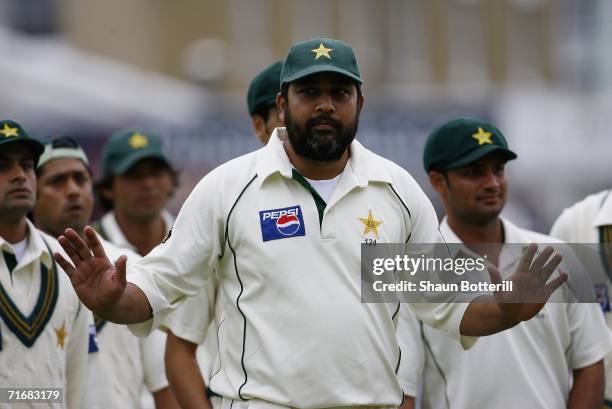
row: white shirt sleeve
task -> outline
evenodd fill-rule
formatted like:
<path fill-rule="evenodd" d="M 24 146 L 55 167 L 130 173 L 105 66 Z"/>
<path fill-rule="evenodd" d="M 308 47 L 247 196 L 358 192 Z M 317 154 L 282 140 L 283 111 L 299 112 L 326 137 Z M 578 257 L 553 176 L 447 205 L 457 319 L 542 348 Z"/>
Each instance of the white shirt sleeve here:
<path fill-rule="evenodd" d="M 417 396 L 419 384 L 422 378 L 425 360 L 425 351 L 421 334 L 421 324 L 414 315 L 411 309 L 404 305 L 400 307 L 397 331 L 401 354 L 400 364 L 398 372 L 398 378 L 403 391 L 405 395 L 413 397 Z"/>
<path fill-rule="evenodd" d="M 80 407 L 84 394 L 88 378 L 87 374 L 89 335 L 89 326 L 93 324 L 93 314 L 79 302 L 80 306 L 74 319 L 72 327 L 72 334 L 68 334 L 68 339 L 66 351 L 66 371 L 65 404 L 68 409 L 76 409 Z"/>
<path fill-rule="evenodd" d="M 194 189 L 183 205 L 172 228 L 170 237 L 144 257 L 129 268 L 128 280 L 136 285 L 145 293 L 153 312 L 153 318 L 146 322 L 128 326 L 133 333 L 139 336 L 145 336 L 162 323 L 169 312 L 180 305 L 187 296 L 195 296 L 204 285 L 205 281 L 210 277 L 217 263 L 218 257 L 222 254 L 224 239 L 224 217 L 217 207 L 220 203 L 219 195 L 215 190 L 214 171 L 203 179 Z"/>
<path fill-rule="evenodd" d="M 460 342 L 464 349 L 469 349 L 474 345 L 478 338 L 476 337 L 464 336 L 460 334 L 460 325 L 470 300 L 466 298 L 463 302 L 441 303 L 411 303 L 410 306 L 416 318 Z M 418 186 L 414 193 L 409 207 L 411 211 L 410 220 L 410 237 L 407 246 L 432 243 L 444 243 L 435 211 L 431 203 L 422 190 Z"/>
<path fill-rule="evenodd" d="M 198 345 L 204 342 L 209 324 L 214 318 L 214 308 L 216 296 L 216 279 L 212 278 L 207 281 L 205 285 L 195 297 L 191 297 L 185 301 L 185 303 L 175 310 L 171 312 L 160 326 L 162 330 L 169 329 L 177 337 Z"/>
<path fill-rule="evenodd" d="M 151 393 L 155 393 L 169 386 L 169 383 L 166 377 L 164 360 L 166 339 L 166 334 L 159 330 L 155 330 L 150 333 L 148 337 L 139 339 L 139 343 L 143 367 L 144 381 L 148 389 Z"/>
<path fill-rule="evenodd" d="M 593 364 L 603 359 L 612 349 L 612 335 L 605 321 L 600 305 L 596 303 L 572 303 L 567 305 L 571 339 L 571 349 L 569 359 L 569 364 L 572 369 L 579 369 Z"/>

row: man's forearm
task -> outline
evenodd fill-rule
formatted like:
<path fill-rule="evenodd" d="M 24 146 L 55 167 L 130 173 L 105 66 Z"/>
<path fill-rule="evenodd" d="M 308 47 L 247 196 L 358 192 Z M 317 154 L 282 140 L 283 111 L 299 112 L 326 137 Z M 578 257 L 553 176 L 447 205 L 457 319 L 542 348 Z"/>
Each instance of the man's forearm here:
<path fill-rule="evenodd" d="M 485 336 L 497 333 L 517 325 L 519 322 L 509 321 L 502 313 L 498 305 L 492 296 L 482 296 L 476 298 L 470 303 L 465 312 L 460 325 L 460 331 L 461 335 L 470 336 Z"/>
<path fill-rule="evenodd" d="M 169 330 L 166 345 L 165 361 L 166 369 L 166 373 L 172 389 L 176 398 L 183 409 L 187 409 L 196 408 L 200 409 L 211 408 L 210 402 L 207 397 L 205 391 L 205 383 L 202 377 L 196 358 L 196 351 L 197 345 L 176 336 Z"/>
<path fill-rule="evenodd" d="M 102 311 L 94 311 L 99 315 L 109 321 L 120 324 L 133 324 L 143 322 L 152 318 L 152 310 L 148 300 L 144 292 L 137 286 L 128 282 L 122 297 L 113 306 L 106 310 Z"/>
<path fill-rule="evenodd" d="M 604 366 L 603 361 L 599 361 L 592 365 L 579 369 L 573 371 L 573 384 L 569 396 L 568 409 L 597 409 L 601 407 L 603 403 L 605 383 Z"/>

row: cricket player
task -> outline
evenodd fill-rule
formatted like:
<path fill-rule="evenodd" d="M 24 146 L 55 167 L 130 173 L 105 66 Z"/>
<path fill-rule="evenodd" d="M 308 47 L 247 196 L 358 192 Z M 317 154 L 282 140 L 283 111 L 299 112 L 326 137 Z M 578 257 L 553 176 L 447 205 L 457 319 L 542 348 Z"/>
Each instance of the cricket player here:
<path fill-rule="evenodd" d="M 212 390 L 223 397 L 222 408 L 315 408 L 348 406 L 397 407 L 404 397 L 395 372 L 401 356 L 396 335 L 397 304 L 360 302 L 360 245 L 367 239 L 388 243 L 433 243 L 439 237 L 437 217 L 428 199 L 407 171 L 369 151 L 354 139 L 364 99 L 361 89 L 362 81 L 352 47 L 333 39 L 319 38 L 293 44 L 283 66 L 277 108 L 286 128 L 277 128 L 264 148 L 225 163 L 204 177 L 186 200 L 166 241 L 130 268 L 128 284 L 124 258 L 112 266 L 91 227 L 85 229 L 86 241 L 69 228 L 60 239 L 73 264 L 56 254 L 86 305 L 111 321 L 129 324 L 135 333 L 146 335 L 187 297 L 196 295 L 208 278 L 215 273 L 221 302 L 221 319 L 218 331 L 221 364 L 209 383 Z M 417 317 L 454 338 L 466 348 L 475 343 L 475 337 L 504 330 L 536 315 L 551 294 L 567 279 L 565 275 L 546 282 L 562 258 L 549 247 L 536 257 L 536 245 L 530 246 L 511 281 L 521 290 L 478 297 L 478 303 L 410 304 Z M 541 293 L 537 305 L 516 302 Z M 490 268 L 494 283 L 500 281 L 498 269 Z"/>
<path fill-rule="evenodd" d="M 212 277 L 197 296 L 191 298 L 169 316 L 162 326 L 168 331 L 165 359 L 167 371 L 170 383 L 180 404 L 183 409 L 195 408 L 220 407 L 221 401 L 220 396 L 214 393 L 207 385 L 213 373 L 219 365 L 218 352 L 217 327 L 220 321 L 218 316 L 211 320 L 211 314 L 219 314 L 220 306 L 214 307 L 220 300 L 216 293 L 216 286 Z M 267 143 L 274 129 L 282 126 L 276 106 L 276 97 L 280 90 L 280 78 L 282 61 L 278 61 L 267 67 L 256 76 L 249 85 L 247 96 L 247 109 L 251 116 L 254 132 L 264 145 Z"/>
<path fill-rule="evenodd" d="M 91 313 L 80 302 L 60 266 L 53 260 L 52 253 L 61 250 L 55 239 L 38 230 L 25 216 L 33 209 L 36 198 L 36 185 L 35 164 L 43 150 L 43 145 L 31 137 L 18 123 L 8 120 L 0 120 L 0 245 L 3 257 L 0 263 L 0 385 L 4 388 L 41 388 L 47 392 L 51 387 L 63 389 L 63 400 L 58 401 L 64 408 L 75 409 L 81 407 L 87 375 L 88 347 L 90 339 L 89 326 L 93 321 Z M 17 404 L 18 400 L 0 403 L 0 408 L 26 407 L 31 408 L 55 408 L 59 405 L 26 398 L 22 404 Z"/>
<path fill-rule="evenodd" d="M 588 259 L 590 271 L 603 273 L 600 278 L 594 282 L 595 291 L 609 328 L 612 328 L 612 317 L 610 303 L 610 293 L 612 289 L 609 277 L 612 277 L 611 249 L 612 237 L 612 196 L 609 189 L 589 196 L 563 211 L 552 227 L 550 235 L 570 243 L 583 244 L 582 250 L 588 254 L 581 259 Z M 605 361 L 606 373 L 606 379 L 604 408 L 612 408 L 612 354 L 608 354 Z M 595 249 L 599 251 L 594 258 Z"/>
<path fill-rule="evenodd" d="M 178 184 L 178 174 L 163 150 L 161 138 L 156 134 L 139 130 L 124 129 L 113 134 L 103 148 L 102 157 L 102 178 L 96 185 L 98 195 L 102 206 L 107 212 L 95 225 L 96 230 L 107 240 L 122 248 L 128 248 L 143 256 L 149 253 L 151 249 L 161 242 L 174 222 L 172 215 L 165 209 Z"/>
<path fill-rule="evenodd" d="M 165 376 L 163 359 L 164 337 L 162 332 L 155 331 L 147 338 L 137 338 L 124 326 L 109 322 L 96 316 L 96 326 L 101 374 L 89 374 L 101 378 L 89 388 L 98 388 L 104 408 L 141 408 L 141 396 L 145 388 L 153 397 L 157 409 L 169 407 L 163 395 L 168 392 L 168 383 Z M 75 139 L 68 137 L 59 137 L 48 142 L 37 164 L 37 199 L 33 214 L 37 227 L 56 238 L 68 227 L 81 232 L 90 219 L 94 201 L 91 171 L 88 158 Z M 101 239 L 101 243 L 111 260 L 115 260 L 123 254 L 127 254 L 130 262 L 134 262 L 141 257 L 135 253 L 118 247 L 107 241 Z"/>
<path fill-rule="evenodd" d="M 596 303 L 564 303 L 548 303 L 534 319 L 503 332 L 481 339 L 470 351 L 464 351 L 443 334 L 418 322 L 408 310 L 400 311 L 399 333 L 402 358 L 399 375 L 404 390 L 416 394 L 419 382 L 423 381 L 422 408 L 531 408 L 600 408 L 603 397 L 604 378 L 603 358 L 612 348 L 612 338 Z M 461 117 L 452 119 L 439 126 L 429 135 L 424 152 L 424 164 L 432 185 L 442 199 L 447 216 L 441 222 L 440 229 L 447 243 L 466 243 L 468 247 L 499 267 L 503 277 L 511 274 L 517 261 L 510 245 L 504 247 L 488 245 L 494 243 L 554 243 L 559 240 L 521 228 L 499 215 L 505 205 L 508 182 L 505 171 L 506 163 L 518 156 L 508 148 L 506 138 L 495 126 L 478 119 Z M 578 273 L 566 258 L 561 268 Z"/>

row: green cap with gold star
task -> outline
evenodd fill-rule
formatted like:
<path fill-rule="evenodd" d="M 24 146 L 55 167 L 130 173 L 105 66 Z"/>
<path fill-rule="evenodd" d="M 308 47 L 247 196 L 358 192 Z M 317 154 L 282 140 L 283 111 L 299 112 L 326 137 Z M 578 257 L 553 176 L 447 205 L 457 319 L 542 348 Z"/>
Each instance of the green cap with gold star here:
<path fill-rule="evenodd" d="M 154 158 L 158 159 L 170 168 L 172 168 L 170 162 L 164 153 L 161 139 L 157 134 L 131 129 L 126 129 L 115 132 L 110 137 L 103 149 L 102 156 L 102 173 L 104 178 L 123 174 L 139 161 L 146 158 Z"/>
<path fill-rule="evenodd" d="M 437 127 L 429 135 L 425 147 L 423 157 L 424 166 L 426 171 L 434 170 L 443 171 L 467 165 L 493 152 L 499 152 L 508 160 L 516 159 L 517 155 L 509 149 L 506 139 L 499 129 L 488 123 L 477 118 L 459 117 L 450 120 Z"/>
<path fill-rule="evenodd" d="M 21 125 L 14 121 L 9 119 L 0 120 L 0 146 L 2 146 L 11 143 L 21 143 L 27 146 L 27 147 L 31 152 L 35 162 L 36 162 L 44 150 L 44 145 L 40 142 L 29 135 Z"/>
<path fill-rule="evenodd" d="M 303 42 L 295 43 L 290 49 L 281 72 L 281 86 L 286 83 L 290 83 L 306 76 L 321 72 L 335 72 L 349 77 L 359 83 L 363 83 L 357 64 L 355 55 L 352 49 L 349 45 L 337 40 L 325 38 L 316 38 Z"/>
<path fill-rule="evenodd" d="M 263 110 L 267 110 L 276 104 L 276 97 L 280 90 L 280 78 L 283 61 L 277 61 L 260 72 L 251 82 L 247 94 L 247 104 L 249 113 L 251 116 Z"/>

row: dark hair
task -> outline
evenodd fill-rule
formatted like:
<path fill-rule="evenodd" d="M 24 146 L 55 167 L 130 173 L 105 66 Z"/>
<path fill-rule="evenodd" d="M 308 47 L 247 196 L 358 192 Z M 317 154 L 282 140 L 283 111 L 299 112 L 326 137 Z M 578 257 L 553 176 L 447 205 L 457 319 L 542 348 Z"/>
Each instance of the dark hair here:
<path fill-rule="evenodd" d="M 100 180 L 94 184 L 94 192 L 99 203 L 103 211 L 107 212 L 113 209 L 113 200 L 107 199 L 104 195 L 104 190 L 110 190 L 113 184 L 114 176 L 110 175 L 104 177 Z M 173 196 L 175 191 L 179 187 L 180 183 L 180 171 L 174 168 L 167 163 L 160 160 L 160 162 L 166 169 L 169 172 L 172 179 L 174 190 L 171 195 Z"/>
<path fill-rule="evenodd" d="M 255 111 L 252 116 L 258 115 L 259 116 L 266 122 L 268 121 L 270 109 L 276 105 L 274 104 L 258 107 Z"/>

